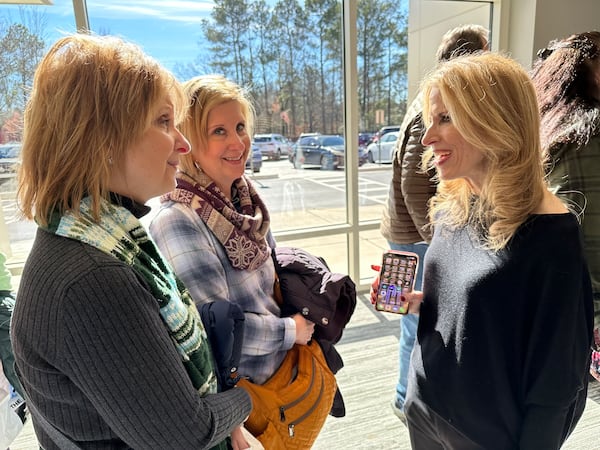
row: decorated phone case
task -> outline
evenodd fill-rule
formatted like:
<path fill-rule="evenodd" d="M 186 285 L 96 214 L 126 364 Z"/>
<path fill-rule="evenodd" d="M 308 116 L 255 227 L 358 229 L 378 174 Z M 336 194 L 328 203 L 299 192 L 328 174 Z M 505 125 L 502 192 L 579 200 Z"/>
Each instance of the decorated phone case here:
<path fill-rule="evenodd" d="M 380 273 L 380 278 L 375 307 L 379 311 L 401 314 L 406 314 L 408 311 L 408 302 L 403 302 L 401 298 L 402 294 L 413 290 L 419 263 L 419 258 L 417 253 L 388 250 L 383 255 Z"/>

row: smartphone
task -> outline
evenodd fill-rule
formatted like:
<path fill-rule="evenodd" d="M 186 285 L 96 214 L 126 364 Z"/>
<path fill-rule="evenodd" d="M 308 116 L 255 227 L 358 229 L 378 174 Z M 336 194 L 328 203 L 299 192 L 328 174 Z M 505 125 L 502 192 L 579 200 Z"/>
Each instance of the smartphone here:
<path fill-rule="evenodd" d="M 401 298 L 403 293 L 409 292 L 413 290 L 420 259 L 416 253 L 391 250 L 384 252 L 381 267 L 379 281 L 379 286 L 376 299 L 375 308 L 379 311 L 401 314 L 407 314 L 409 306 L 407 301 L 403 302 Z"/>

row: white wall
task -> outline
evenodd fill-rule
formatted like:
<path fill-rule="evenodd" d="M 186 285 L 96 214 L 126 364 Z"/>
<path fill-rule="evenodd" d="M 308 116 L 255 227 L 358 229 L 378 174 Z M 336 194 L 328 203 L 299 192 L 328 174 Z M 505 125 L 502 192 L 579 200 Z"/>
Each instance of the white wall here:
<path fill-rule="evenodd" d="M 534 57 L 538 49 L 544 48 L 551 39 L 562 38 L 567 37 L 572 34 L 595 30 L 600 30 L 600 0 L 538 0 L 535 15 L 535 33 L 533 42 L 532 57 Z M 513 4 L 518 1 L 512 0 Z"/>
<path fill-rule="evenodd" d="M 551 39 L 566 37 L 570 34 L 593 30 L 600 30 L 600 0 L 473 0 L 469 1 L 457 0 L 409 0 L 408 43 L 408 80 L 409 102 L 416 95 L 420 81 L 425 73 L 435 65 L 435 53 L 440 40 L 446 31 L 456 26 L 469 23 L 475 23 L 488 27 L 492 32 L 492 50 L 505 52 L 529 69 L 538 49 L 545 47 Z"/>
<path fill-rule="evenodd" d="M 420 82 L 424 75 L 435 66 L 435 54 L 442 37 L 448 30 L 457 26 L 474 23 L 489 28 L 490 14 L 490 4 L 473 1 L 420 0 L 410 0 L 409 5 L 408 30 L 408 79 L 409 103 L 418 90 Z"/>

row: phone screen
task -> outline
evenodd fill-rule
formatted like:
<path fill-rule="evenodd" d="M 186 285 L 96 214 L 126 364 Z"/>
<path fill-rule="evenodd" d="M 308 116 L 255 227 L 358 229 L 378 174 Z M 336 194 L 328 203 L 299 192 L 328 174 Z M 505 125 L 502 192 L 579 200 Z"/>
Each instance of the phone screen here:
<path fill-rule="evenodd" d="M 379 286 L 375 306 L 376 310 L 399 314 L 406 314 L 408 311 L 408 302 L 403 302 L 401 297 L 403 293 L 413 291 L 419 260 L 417 253 L 389 250 L 384 253 L 381 268 Z"/>

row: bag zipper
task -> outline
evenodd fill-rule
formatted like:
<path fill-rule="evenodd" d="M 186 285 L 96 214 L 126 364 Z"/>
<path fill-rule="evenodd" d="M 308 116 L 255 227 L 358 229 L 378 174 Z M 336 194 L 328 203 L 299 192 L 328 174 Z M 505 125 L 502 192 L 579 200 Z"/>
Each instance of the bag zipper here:
<path fill-rule="evenodd" d="M 288 432 L 290 437 L 293 438 L 295 434 L 294 430 L 295 426 L 305 420 L 316 408 L 322 397 L 324 389 L 324 378 L 323 373 L 320 373 L 321 377 L 321 384 L 319 393 L 316 400 L 306 412 L 301 416 L 288 424 Z M 285 405 L 280 406 L 280 420 L 284 423 L 286 419 L 285 414 L 286 410 L 296 405 L 305 399 L 311 393 L 315 380 L 316 364 L 314 358 L 312 358 L 312 373 L 310 385 L 306 391 L 297 399 Z"/>
<path fill-rule="evenodd" d="M 285 411 L 290 408 L 294 406 L 304 400 L 310 393 L 314 384 L 315 374 L 316 370 L 314 358 L 311 359 L 312 365 L 312 369 L 311 380 L 309 385 L 306 391 L 299 397 L 293 401 L 287 404 L 280 406 L 279 411 L 280 409 L 280 419 L 283 423 L 286 420 L 285 415 Z"/>
<path fill-rule="evenodd" d="M 294 430 L 295 426 L 303 421 L 312 414 L 312 412 L 316 409 L 320 402 L 323 394 L 324 388 L 324 377 L 321 372 L 321 386 L 318 397 L 313 405 L 309 409 L 309 410 L 300 417 L 294 421 L 289 423 L 288 428 L 289 436 L 293 438 L 295 433 Z"/>

